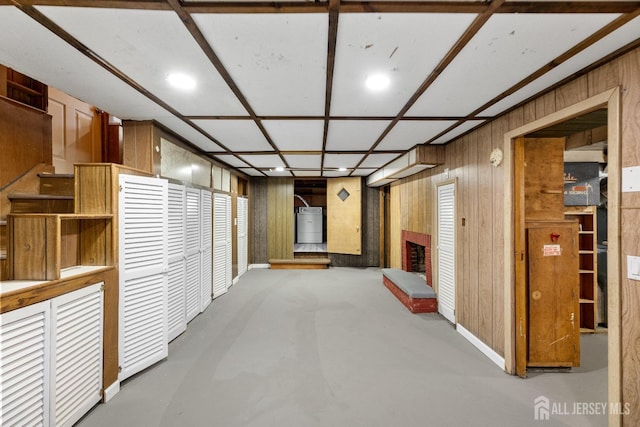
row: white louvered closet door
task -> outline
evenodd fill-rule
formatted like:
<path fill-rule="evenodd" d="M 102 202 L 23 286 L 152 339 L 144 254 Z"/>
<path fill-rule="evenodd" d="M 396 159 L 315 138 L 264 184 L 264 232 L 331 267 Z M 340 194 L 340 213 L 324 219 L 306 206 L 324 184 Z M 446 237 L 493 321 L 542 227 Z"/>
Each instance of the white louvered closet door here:
<path fill-rule="evenodd" d="M 212 224 L 213 220 L 212 203 L 212 195 L 211 191 L 202 189 L 201 192 L 201 217 L 202 221 L 201 240 L 201 311 L 203 311 L 208 307 L 212 300 L 213 289 L 212 264 L 213 233 Z"/>
<path fill-rule="evenodd" d="M 0 391 L 0 426 L 49 426 L 50 384 L 50 342 L 51 338 L 50 327 L 50 301 L 46 301 L 11 311 L 0 315 Z"/>
<path fill-rule="evenodd" d="M 228 243 L 227 232 L 228 229 L 227 222 L 227 200 L 231 198 L 227 195 L 215 193 L 213 209 L 214 213 L 214 230 L 213 253 L 213 269 L 214 299 L 226 293 L 228 288 L 227 283 L 227 241 Z"/>
<path fill-rule="evenodd" d="M 121 381 L 166 357 L 168 353 L 167 334 L 167 269 L 167 210 L 168 186 L 166 180 L 154 178 L 126 175 L 120 175 L 119 214 L 119 264 L 120 270 L 119 315 L 119 362 L 121 369 L 119 377 Z"/>
<path fill-rule="evenodd" d="M 242 276 L 247 271 L 248 263 L 248 199 L 242 197 L 238 197 L 237 229 L 238 249 L 237 259 L 238 265 L 238 277 Z"/>
<path fill-rule="evenodd" d="M 99 283 L 62 295 L 51 300 L 52 337 L 51 394 L 51 419 L 56 427 L 71 426 L 101 400 L 102 378 L 103 324 L 103 283 Z"/>
<path fill-rule="evenodd" d="M 186 321 L 189 322 L 201 311 L 201 280 L 200 276 L 201 272 L 201 256 L 200 249 L 201 223 L 200 190 L 188 187 L 186 189 Z"/>
<path fill-rule="evenodd" d="M 450 321 L 455 324 L 455 183 L 438 186 L 438 238 L 437 248 L 438 254 L 438 285 L 437 289 L 438 299 L 438 311 L 446 318 Z"/>
<path fill-rule="evenodd" d="M 186 330 L 186 255 L 185 251 L 186 231 L 186 206 L 185 202 L 186 198 L 185 186 L 177 184 L 169 183 L 168 188 L 168 300 L 168 342 L 170 342 Z"/>
<path fill-rule="evenodd" d="M 232 270 L 232 210 L 231 197 L 225 194 L 226 208 L 226 260 L 225 258 L 226 266 L 225 264 L 226 278 L 225 276 L 227 290 L 231 287 L 233 283 Z"/>

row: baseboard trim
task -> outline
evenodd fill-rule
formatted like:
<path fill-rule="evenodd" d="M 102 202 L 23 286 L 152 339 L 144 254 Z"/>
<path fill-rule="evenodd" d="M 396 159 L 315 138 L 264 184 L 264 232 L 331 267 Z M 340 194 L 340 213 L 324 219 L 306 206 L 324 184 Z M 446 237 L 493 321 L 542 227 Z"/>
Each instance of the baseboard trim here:
<path fill-rule="evenodd" d="M 505 362 L 504 358 L 467 330 L 459 324 L 456 325 L 456 330 L 472 344 L 478 349 L 501 369 L 504 370 L 505 368 Z"/>
<path fill-rule="evenodd" d="M 234 285 L 238 282 L 240 277 L 238 276 L 239 277 L 235 277 L 232 282 L 232 285 Z"/>
<path fill-rule="evenodd" d="M 250 264 L 248 267 L 249 270 L 254 269 L 268 269 L 270 268 L 270 264 Z"/>
<path fill-rule="evenodd" d="M 116 381 L 104 390 L 103 397 L 103 402 L 106 403 L 114 397 L 120 390 L 120 381 Z"/>

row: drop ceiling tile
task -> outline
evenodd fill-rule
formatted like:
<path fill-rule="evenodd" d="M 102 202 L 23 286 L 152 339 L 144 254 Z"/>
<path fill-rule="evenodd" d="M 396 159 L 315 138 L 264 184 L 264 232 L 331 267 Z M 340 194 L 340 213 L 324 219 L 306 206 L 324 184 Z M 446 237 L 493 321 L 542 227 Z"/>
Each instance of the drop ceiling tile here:
<path fill-rule="evenodd" d="M 254 176 L 264 176 L 261 172 L 255 169 L 251 168 L 241 168 L 239 170 L 247 175 Z"/>
<path fill-rule="evenodd" d="M 464 116 L 470 113 L 537 70 L 587 37 L 592 33 L 616 18 L 617 14 L 494 14 L 453 61 L 408 111 L 408 116 Z"/>
<path fill-rule="evenodd" d="M 268 154 L 266 155 L 241 155 L 240 157 L 246 162 L 255 168 L 270 168 L 283 167 L 285 166 L 281 159 L 278 155 L 274 154 Z"/>
<path fill-rule="evenodd" d="M 339 167 L 351 168 L 355 167 L 360 160 L 362 159 L 363 155 L 361 154 L 326 154 L 325 157 L 324 167 L 327 168 L 341 168 Z"/>
<path fill-rule="evenodd" d="M 402 154 L 390 153 L 382 153 L 382 154 L 374 152 L 365 158 L 363 162 L 359 167 L 366 168 L 378 168 L 383 166 L 389 162 L 400 156 Z"/>
<path fill-rule="evenodd" d="M 237 152 L 260 151 L 272 151 L 272 148 L 253 120 L 193 120 L 193 122 L 207 132 L 232 151 Z"/>
<path fill-rule="evenodd" d="M 347 169 L 349 170 L 343 172 L 339 171 L 331 170 L 327 170 L 323 171 L 322 176 L 325 177 L 345 177 L 349 175 L 351 171 L 351 169 Z"/>
<path fill-rule="evenodd" d="M 494 116 L 537 94 L 565 78 L 585 68 L 609 54 L 640 38 L 640 17 L 638 17 L 616 31 L 610 34 L 570 59 L 564 62 L 533 82 L 511 95 L 507 97 L 480 113 L 480 115 L 485 115 Z"/>
<path fill-rule="evenodd" d="M 321 155 L 284 155 L 285 159 L 291 168 L 310 169 L 320 169 L 321 163 Z"/>
<path fill-rule="evenodd" d="M 318 151 L 322 150 L 322 144 L 324 128 L 324 122 L 321 120 L 263 120 L 262 123 L 276 146 L 282 151 Z"/>
<path fill-rule="evenodd" d="M 66 93 L 123 119 L 143 120 L 158 117 L 169 117 L 171 114 L 117 78 L 57 37 L 52 36 L 51 32 L 38 24 L 15 7 L 0 6 L 0 26 L 3 30 L 2 41 L 0 45 L 0 63 L 32 77 L 48 85 L 58 88 Z M 123 103 L 123 98 L 128 101 Z"/>
<path fill-rule="evenodd" d="M 416 145 L 424 143 L 457 122 L 453 121 L 428 121 L 406 120 L 400 120 L 393 128 L 376 148 L 376 150 L 408 150 Z"/>
<path fill-rule="evenodd" d="M 374 172 L 375 172 L 376 169 L 363 169 L 359 168 L 353 171 L 352 176 L 368 176 Z"/>
<path fill-rule="evenodd" d="M 450 142 L 458 136 L 479 125 L 485 122 L 485 120 L 470 120 L 465 122 L 448 133 L 439 138 L 432 142 L 432 144 L 442 144 Z"/>
<path fill-rule="evenodd" d="M 292 173 L 297 177 L 320 177 L 322 173 L 318 170 L 297 170 Z"/>
<path fill-rule="evenodd" d="M 172 11 L 86 8 L 43 6 L 38 9 L 96 53 L 155 95 L 184 115 L 247 115 L 246 111 L 189 33 L 177 14 Z M 197 82 L 196 89 L 189 91 L 183 91 L 170 87 L 165 80 L 170 73 L 183 73 L 192 76 Z"/>
<path fill-rule="evenodd" d="M 391 120 L 331 120 L 329 125 L 326 150 L 358 151 L 368 151 L 389 124 Z"/>
<path fill-rule="evenodd" d="M 233 155 L 216 155 L 215 158 L 233 167 L 240 168 L 247 167 L 248 165 L 243 161 L 237 157 Z"/>
<path fill-rule="evenodd" d="M 254 110 L 259 115 L 324 115 L 328 21 L 328 14 L 192 14 L 194 20 Z"/>
<path fill-rule="evenodd" d="M 286 170 L 284 171 L 266 170 L 262 171 L 268 176 L 273 177 L 288 177 L 293 176 L 291 172 Z"/>
<path fill-rule="evenodd" d="M 403 107 L 476 16 L 476 14 L 366 13 L 340 14 L 336 50 L 331 111 L 331 115 L 362 116 L 395 116 Z M 365 81 L 368 76 L 384 72 L 390 79 L 390 85 L 386 90 L 374 92 L 366 89 Z"/>
<path fill-rule="evenodd" d="M 173 131 L 176 134 L 181 136 L 205 152 L 220 152 L 225 150 L 206 136 L 182 120 L 174 116 L 169 117 L 158 118 L 157 121 Z"/>

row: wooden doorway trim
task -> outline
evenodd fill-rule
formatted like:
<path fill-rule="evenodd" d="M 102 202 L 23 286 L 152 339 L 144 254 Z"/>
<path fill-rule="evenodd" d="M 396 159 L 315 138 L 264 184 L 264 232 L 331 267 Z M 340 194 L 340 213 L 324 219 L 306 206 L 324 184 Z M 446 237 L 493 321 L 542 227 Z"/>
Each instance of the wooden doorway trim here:
<path fill-rule="evenodd" d="M 608 252 L 607 256 L 608 272 L 608 402 L 621 402 L 622 387 L 621 374 L 621 347 L 620 324 L 621 320 L 620 303 L 620 210 L 621 172 L 620 165 L 621 105 L 620 88 L 616 87 L 547 116 L 505 133 L 503 146 L 505 171 L 504 212 L 511 217 L 504 222 L 504 251 L 505 347 L 505 371 L 515 374 L 515 338 L 516 334 L 515 313 L 515 245 L 514 202 L 513 198 L 515 178 L 514 163 L 514 142 L 516 138 L 601 108 L 607 108 L 608 114 L 608 237 Z M 609 426 L 617 426 L 621 424 L 621 415 L 610 414 Z"/>

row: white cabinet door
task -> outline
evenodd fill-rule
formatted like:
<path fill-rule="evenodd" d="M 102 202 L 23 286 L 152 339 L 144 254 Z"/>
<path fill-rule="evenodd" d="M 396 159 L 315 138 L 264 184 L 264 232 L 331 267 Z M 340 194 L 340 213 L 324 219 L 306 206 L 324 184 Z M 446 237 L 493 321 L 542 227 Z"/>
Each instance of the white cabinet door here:
<path fill-rule="evenodd" d="M 11 311 L 0 315 L 0 391 L 0 426 L 49 426 L 50 384 L 49 372 L 50 368 L 50 301 L 45 301 L 40 303 Z"/>
<path fill-rule="evenodd" d="M 214 193 L 214 235 L 213 258 L 214 294 L 214 298 L 226 293 L 231 284 L 231 200 L 229 195 Z"/>
<path fill-rule="evenodd" d="M 186 232 L 186 193 L 185 186 L 177 184 L 169 183 L 168 188 L 168 301 L 168 343 L 186 330 L 186 258 L 185 254 Z"/>
<path fill-rule="evenodd" d="M 238 201 L 237 226 L 237 237 L 238 241 L 237 248 L 238 252 L 237 256 L 238 270 L 238 277 L 242 276 L 247 271 L 248 263 L 248 199 L 239 196 L 237 200 Z"/>
<path fill-rule="evenodd" d="M 232 270 L 232 210 L 231 197 L 227 195 L 225 199 L 226 205 L 226 216 L 225 220 L 226 228 L 226 247 L 225 272 L 226 270 L 225 282 L 227 289 L 231 287 L 233 283 Z"/>
<path fill-rule="evenodd" d="M 119 377 L 121 381 L 166 357 L 168 353 L 167 304 L 167 224 L 167 206 L 168 188 L 167 181 L 162 179 L 125 175 L 120 175 L 119 214 L 119 264 L 120 268 L 119 317 L 119 362 L 121 369 Z"/>
<path fill-rule="evenodd" d="M 213 229 L 212 228 L 212 195 L 211 191 L 202 189 L 201 192 L 201 311 L 204 311 L 212 301 L 213 288 L 212 265 Z"/>
<path fill-rule="evenodd" d="M 97 403 L 101 400 L 103 336 L 103 283 L 98 283 L 55 298 L 51 300 L 52 337 L 51 378 L 51 423 L 56 426 L 71 426 L 76 422 Z"/>
<path fill-rule="evenodd" d="M 437 289 L 438 303 L 438 311 L 446 318 L 450 321 L 455 324 L 455 294 L 456 296 L 455 283 L 455 183 L 438 186 L 438 233 L 437 237 L 438 241 L 437 245 L 438 267 L 438 285 Z"/>
<path fill-rule="evenodd" d="M 200 251 L 201 223 L 201 204 L 200 190 L 187 187 L 186 190 L 186 322 L 190 321 L 201 311 L 201 284 L 200 273 L 201 255 Z"/>

